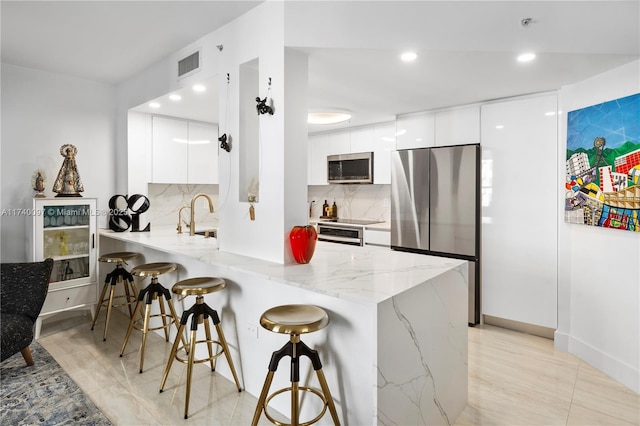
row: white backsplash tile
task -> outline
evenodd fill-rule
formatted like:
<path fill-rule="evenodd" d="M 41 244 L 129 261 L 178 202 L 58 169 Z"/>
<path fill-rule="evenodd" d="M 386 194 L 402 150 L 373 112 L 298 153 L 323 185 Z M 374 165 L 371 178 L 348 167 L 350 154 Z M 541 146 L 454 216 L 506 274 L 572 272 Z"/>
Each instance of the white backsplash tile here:
<path fill-rule="evenodd" d="M 370 219 L 384 221 L 386 222 L 390 220 L 390 185 L 348 185 L 320 185 L 308 187 L 308 202 L 315 200 L 312 209 L 312 218 L 316 219 L 322 215 L 322 206 L 325 200 L 331 206 L 335 200 L 338 210 L 338 217 L 348 219 Z"/>
<path fill-rule="evenodd" d="M 199 185 L 177 184 L 154 184 L 150 183 L 148 186 L 148 196 L 150 203 L 149 211 L 145 213 L 147 221 L 153 226 L 164 226 L 168 225 L 177 226 L 178 220 L 178 212 L 181 206 L 190 205 L 192 197 L 199 193 L 204 193 L 211 197 L 214 208 L 214 213 L 209 213 L 206 209 L 206 199 L 201 199 L 197 200 L 195 219 L 199 229 L 206 225 L 217 227 L 219 219 L 217 211 L 220 207 L 218 185 L 205 184 Z M 189 209 L 185 209 L 182 213 L 182 217 L 188 224 L 190 215 Z M 183 222 L 183 233 L 186 228 Z"/>
<path fill-rule="evenodd" d="M 312 209 L 312 218 L 316 219 L 322 215 L 322 205 L 325 199 L 330 206 L 335 201 L 338 208 L 338 218 L 367 219 L 389 222 L 390 218 L 390 185 L 319 185 L 308 187 L 308 202 L 315 200 Z M 204 208 L 206 200 L 198 200 L 195 219 L 199 229 L 201 225 L 218 226 L 219 218 L 217 211 L 220 207 L 218 185 L 159 184 L 150 184 L 148 186 L 148 197 L 150 201 L 149 211 L 145 213 L 147 222 L 157 226 L 177 225 L 179 207 L 189 205 L 193 196 L 199 193 L 205 193 L 211 197 L 214 207 L 214 213 L 208 213 Z M 190 213 L 187 208 L 183 213 L 183 219 L 188 222 Z"/>

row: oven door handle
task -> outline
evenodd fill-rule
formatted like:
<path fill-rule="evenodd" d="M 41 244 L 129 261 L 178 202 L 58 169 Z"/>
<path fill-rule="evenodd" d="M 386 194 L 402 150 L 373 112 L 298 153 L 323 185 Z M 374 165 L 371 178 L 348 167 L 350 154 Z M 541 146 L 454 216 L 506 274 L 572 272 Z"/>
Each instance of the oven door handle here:
<path fill-rule="evenodd" d="M 344 237 L 319 234 L 318 237 L 319 240 L 335 241 L 342 242 L 349 242 L 361 244 L 361 240 L 360 238 L 356 238 Z"/>

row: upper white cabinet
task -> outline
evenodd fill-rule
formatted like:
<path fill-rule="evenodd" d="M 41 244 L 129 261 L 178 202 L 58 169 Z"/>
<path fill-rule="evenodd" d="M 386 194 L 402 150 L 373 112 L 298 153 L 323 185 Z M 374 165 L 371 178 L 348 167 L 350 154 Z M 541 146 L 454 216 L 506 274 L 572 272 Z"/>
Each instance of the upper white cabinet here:
<path fill-rule="evenodd" d="M 218 151 L 217 146 L 218 130 L 216 125 L 197 122 L 188 122 L 188 141 L 187 182 L 191 184 L 218 184 Z"/>
<path fill-rule="evenodd" d="M 374 184 L 391 184 L 391 152 L 395 151 L 396 143 L 396 122 L 376 124 L 374 127 L 373 149 L 374 155 Z"/>
<path fill-rule="evenodd" d="M 308 185 L 327 185 L 327 157 L 330 151 L 330 134 L 326 133 L 325 134 L 309 135 L 308 140 Z"/>
<path fill-rule="evenodd" d="M 435 114 L 430 112 L 399 116 L 396 121 L 397 142 L 396 146 L 398 150 L 405 149 L 431 147 L 435 146 Z"/>
<path fill-rule="evenodd" d="M 395 122 L 389 122 L 347 130 L 313 135 L 309 135 L 308 164 L 308 185 L 327 185 L 327 156 L 332 155 L 365 152 L 374 152 L 374 184 L 390 184 L 390 154 L 395 148 L 396 143 L 395 134 Z"/>
<path fill-rule="evenodd" d="M 218 183 L 218 160 L 217 137 L 217 126 L 212 124 L 195 122 L 165 117 L 152 116 L 152 183 L 174 183 L 213 184 Z"/>
<path fill-rule="evenodd" d="M 187 183 L 188 144 L 186 143 L 188 131 L 187 121 L 170 119 L 162 117 L 152 116 L 152 181 L 156 183 Z"/>
<path fill-rule="evenodd" d="M 364 152 L 373 151 L 372 147 L 374 143 L 375 133 L 374 126 L 367 126 L 353 129 L 350 133 L 351 145 L 351 152 Z"/>
<path fill-rule="evenodd" d="M 468 144 L 480 142 L 480 106 L 472 106 L 470 107 L 458 108 L 450 110 L 437 112 L 435 114 L 435 146 L 444 146 Z"/>
<path fill-rule="evenodd" d="M 339 132 L 334 132 L 330 133 L 330 142 L 329 155 L 344 154 L 355 152 L 351 150 L 351 142 L 350 131 L 341 131 Z"/>

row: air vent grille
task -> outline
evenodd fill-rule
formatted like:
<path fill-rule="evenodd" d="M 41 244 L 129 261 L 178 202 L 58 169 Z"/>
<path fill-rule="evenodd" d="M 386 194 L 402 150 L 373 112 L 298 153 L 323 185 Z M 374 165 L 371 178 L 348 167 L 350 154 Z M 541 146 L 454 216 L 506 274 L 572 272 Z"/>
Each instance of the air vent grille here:
<path fill-rule="evenodd" d="M 199 68 L 199 51 L 196 52 L 178 61 L 178 78 L 186 74 Z"/>

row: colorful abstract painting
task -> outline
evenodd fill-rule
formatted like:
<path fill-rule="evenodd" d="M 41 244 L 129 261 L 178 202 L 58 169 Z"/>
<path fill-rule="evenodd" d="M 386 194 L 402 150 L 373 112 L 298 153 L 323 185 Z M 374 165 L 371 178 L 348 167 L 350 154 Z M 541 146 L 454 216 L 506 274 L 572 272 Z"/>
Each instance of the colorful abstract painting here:
<path fill-rule="evenodd" d="M 640 232 L 640 93 L 577 110 L 568 112 L 567 133 L 565 222 Z"/>

